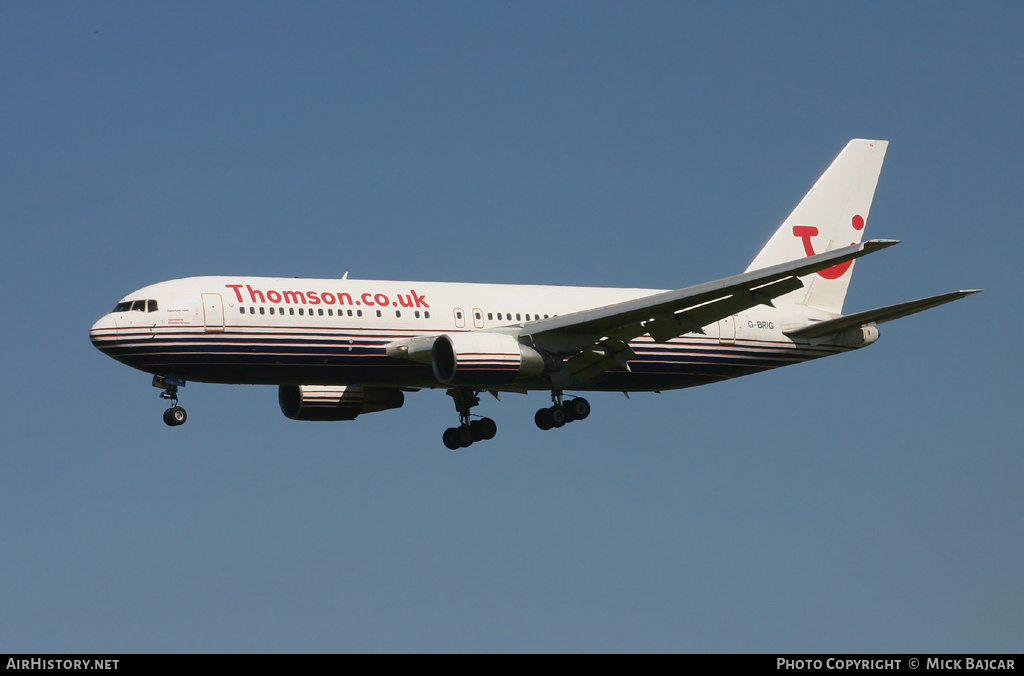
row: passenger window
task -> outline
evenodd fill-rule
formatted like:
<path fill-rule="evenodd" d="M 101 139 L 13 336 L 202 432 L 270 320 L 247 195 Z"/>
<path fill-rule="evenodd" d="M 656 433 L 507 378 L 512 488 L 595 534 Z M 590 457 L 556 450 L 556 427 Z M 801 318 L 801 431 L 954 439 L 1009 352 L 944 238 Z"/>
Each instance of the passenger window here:
<path fill-rule="evenodd" d="M 319 316 L 323 316 L 324 315 L 324 311 L 321 307 L 321 309 L 318 309 L 318 314 Z"/>
<path fill-rule="evenodd" d="M 521 316 L 518 312 L 516 315 L 516 320 L 519 321 L 521 320 Z"/>
<path fill-rule="evenodd" d="M 270 315 L 274 315 L 275 313 L 275 309 L 272 307 L 270 307 L 269 310 Z"/>
<path fill-rule="evenodd" d="M 489 313 L 491 312 L 487 313 L 487 319 L 489 320 L 493 320 L 493 313 Z"/>
<path fill-rule="evenodd" d="M 382 313 L 381 310 L 377 310 L 376 312 L 376 316 L 378 317 L 382 317 Z"/>
<path fill-rule="evenodd" d="M 363 317 L 361 309 L 359 310 L 357 310 L 357 316 L 359 317 Z"/>
<path fill-rule="evenodd" d="M 246 311 L 244 307 L 240 307 L 240 313 L 244 315 Z"/>
<path fill-rule="evenodd" d="M 295 313 L 295 309 L 293 308 L 289 308 L 289 315 L 294 315 Z"/>
<path fill-rule="evenodd" d="M 259 309 L 259 313 L 262 315 L 266 314 L 265 313 L 265 308 L 261 306 Z"/>
<path fill-rule="evenodd" d="M 304 308 L 298 308 L 298 312 L 300 316 L 303 316 L 304 314 Z"/>
<path fill-rule="evenodd" d="M 425 318 L 429 319 L 430 318 L 430 314 L 429 311 L 424 311 L 424 314 Z"/>
<path fill-rule="evenodd" d="M 251 315 L 256 313 L 255 307 L 250 307 L 249 310 L 249 312 Z"/>
<path fill-rule="evenodd" d="M 396 311 L 395 313 L 397 318 L 400 318 L 401 316 L 401 312 L 397 310 Z"/>

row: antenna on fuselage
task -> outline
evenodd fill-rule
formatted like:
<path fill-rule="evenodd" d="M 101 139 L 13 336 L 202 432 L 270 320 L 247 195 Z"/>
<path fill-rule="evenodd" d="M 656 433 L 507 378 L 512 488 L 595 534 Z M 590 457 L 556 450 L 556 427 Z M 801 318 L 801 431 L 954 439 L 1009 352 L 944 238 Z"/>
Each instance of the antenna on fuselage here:
<path fill-rule="evenodd" d="M 349 271 L 346 271 L 341 278 L 341 280 L 346 280 L 348 279 Z"/>

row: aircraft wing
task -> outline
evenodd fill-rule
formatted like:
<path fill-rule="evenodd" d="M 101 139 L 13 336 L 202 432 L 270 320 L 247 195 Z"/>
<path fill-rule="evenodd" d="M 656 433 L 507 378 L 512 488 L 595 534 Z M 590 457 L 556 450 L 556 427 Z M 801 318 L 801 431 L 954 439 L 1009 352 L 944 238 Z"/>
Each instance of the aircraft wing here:
<path fill-rule="evenodd" d="M 760 304 L 771 305 L 773 299 L 803 286 L 799 278 L 896 244 L 898 240 L 871 240 L 858 244 L 706 283 L 601 307 L 526 323 L 519 334 L 520 341 L 557 353 L 566 354 L 583 350 L 600 342 L 617 347 L 647 332 L 657 341 L 664 342 L 685 333 L 702 332 L 701 327 Z"/>
<path fill-rule="evenodd" d="M 703 333 L 703 327 L 760 304 L 772 305 L 773 299 L 802 287 L 800 278 L 896 244 L 897 240 L 871 240 L 862 243 L 693 286 L 591 309 L 495 330 L 492 333 L 512 334 L 522 343 L 554 354 L 566 356 L 565 366 L 577 382 L 585 382 L 617 366 L 629 369 L 628 362 L 635 354 L 627 342 L 648 333 L 657 341 L 664 342 L 686 333 Z M 401 339 L 388 344 L 386 348 L 388 356 L 430 364 L 437 336 L 432 334 Z"/>
<path fill-rule="evenodd" d="M 847 330 L 870 324 L 877 324 L 887 322 L 957 300 L 981 291 L 980 288 L 953 292 L 843 316 L 790 330 L 783 332 L 788 336 L 795 339 L 812 339 L 835 334 Z"/>

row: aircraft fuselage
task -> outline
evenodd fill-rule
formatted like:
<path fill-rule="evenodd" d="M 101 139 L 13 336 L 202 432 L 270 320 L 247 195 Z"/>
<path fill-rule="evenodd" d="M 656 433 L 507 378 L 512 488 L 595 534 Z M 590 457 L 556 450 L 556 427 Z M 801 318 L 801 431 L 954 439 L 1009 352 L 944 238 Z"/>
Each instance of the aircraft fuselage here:
<path fill-rule="evenodd" d="M 517 331 L 529 322 L 658 294 L 662 290 L 583 287 L 280 278 L 198 277 L 159 283 L 133 292 L 93 326 L 90 339 L 100 351 L 144 372 L 212 383 L 322 385 L 363 385 L 418 388 L 441 387 L 430 366 L 388 356 L 386 345 L 409 337 L 477 331 Z M 592 382 L 573 382 L 570 388 L 585 391 L 635 391 L 675 389 L 713 382 L 850 350 L 850 346 L 798 344 L 784 335 L 782 330 L 808 322 L 808 307 L 791 310 L 761 306 L 704 326 L 704 334 L 692 332 L 659 344 L 646 335 L 629 342 L 636 355 L 627 368 L 611 370 Z M 548 377 L 527 376 L 499 389 L 519 390 L 552 389 Z M 153 312 L 133 301 L 155 301 Z M 818 320 L 831 317 L 819 311 Z"/>

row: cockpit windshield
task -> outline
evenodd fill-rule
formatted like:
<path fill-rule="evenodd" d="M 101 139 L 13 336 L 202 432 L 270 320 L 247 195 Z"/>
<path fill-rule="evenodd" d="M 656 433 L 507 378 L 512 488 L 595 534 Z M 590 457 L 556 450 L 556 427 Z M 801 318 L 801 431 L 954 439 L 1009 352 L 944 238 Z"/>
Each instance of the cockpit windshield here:
<path fill-rule="evenodd" d="M 150 300 L 144 300 L 124 301 L 117 304 L 113 310 L 114 313 L 121 312 L 133 311 L 148 312 L 155 312 L 159 308 L 156 300 L 148 299 Z"/>

